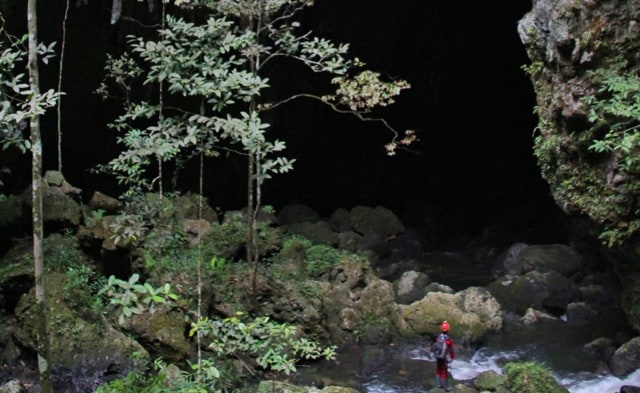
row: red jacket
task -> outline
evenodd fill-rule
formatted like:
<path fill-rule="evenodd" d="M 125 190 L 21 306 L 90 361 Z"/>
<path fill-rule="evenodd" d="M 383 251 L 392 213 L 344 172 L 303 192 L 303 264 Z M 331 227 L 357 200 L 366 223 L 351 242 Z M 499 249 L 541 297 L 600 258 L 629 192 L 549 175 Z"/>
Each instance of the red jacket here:
<path fill-rule="evenodd" d="M 445 336 L 445 342 L 447 349 L 446 355 L 450 360 L 454 360 L 455 358 L 454 342 L 452 338 L 446 333 L 442 333 L 440 334 Z M 433 344 L 432 346 L 432 351 L 433 349 Z M 436 341 L 438 338 L 437 336 Z"/>

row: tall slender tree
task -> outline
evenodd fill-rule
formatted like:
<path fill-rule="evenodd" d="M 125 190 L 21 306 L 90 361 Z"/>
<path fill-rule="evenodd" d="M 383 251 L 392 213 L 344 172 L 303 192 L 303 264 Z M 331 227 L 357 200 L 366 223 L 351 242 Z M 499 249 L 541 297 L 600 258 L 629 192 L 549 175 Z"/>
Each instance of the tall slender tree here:
<path fill-rule="evenodd" d="M 53 393 L 49 360 L 49 340 L 47 328 L 47 306 L 45 286 L 45 277 L 43 245 L 43 219 L 42 196 L 42 145 L 40 129 L 40 114 L 38 98 L 40 94 L 38 64 L 37 0 L 28 0 L 27 8 L 28 46 L 28 65 L 29 83 L 32 94 L 29 102 L 30 108 L 30 135 L 32 159 L 32 209 L 33 231 L 33 249 L 36 303 L 41 323 L 38 324 L 37 339 L 38 365 L 40 375 L 41 393 Z"/>
<path fill-rule="evenodd" d="M 68 14 L 70 6 L 70 0 L 66 0 L 66 4 L 64 14 L 62 25 L 62 33 L 60 55 L 58 78 L 58 89 L 57 87 L 58 94 L 62 94 L 62 85 L 66 39 Z M 62 99 L 59 97 L 57 104 L 57 142 L 58 164 L 58 171 L 62 173 Z"/>

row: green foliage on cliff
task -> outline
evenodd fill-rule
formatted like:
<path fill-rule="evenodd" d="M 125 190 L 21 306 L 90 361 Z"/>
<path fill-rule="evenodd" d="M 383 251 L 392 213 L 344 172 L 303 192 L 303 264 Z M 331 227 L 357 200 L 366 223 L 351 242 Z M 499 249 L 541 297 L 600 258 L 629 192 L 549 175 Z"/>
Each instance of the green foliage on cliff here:
<path fill-rule="evenodd" d="M 588 109 L 588 120 L 591 126 L 586 135 L 592 137 L 588 150 L 596 154 L 596 159 L 607 164 L 602 169 L 598 184 L 601 189 L 597 194 L 604 197 L 600 204 L 586 204 L 582 207 L 606 227 L 600 237 L 611 245 L 626 240 L 640 230 L 640 208 L 637 202 L 637 196 L 640 189 L 640 79 L 636 71 L 628 69 L 625 61 L 614 61 L 610 66 L 590 72 L 590 76 L 596 86 L 595 93 L 584 96 L 582 102 Z"/>
<path fill-rule="evenodd" d="M 636 70 L 627 66 L 626 62 L 619 59 L 613 59 L 593 70 L 586 72 L 585 77 L 591 87 L 580 100 L 577 114 L 571 122 L 560 126 L 554 120 L 556 115 L 546 106 L 561 99 L 554 87 L 540 82 L 545 76 L 532 76 L 536 86 L 539 106 L 537 110 L 540 120 L 535 139 L 534 153 L 538 160 L 542 174 L 549 183 L 556 201 L 567 212 L 585 214 L 601 227 L 600 239 L 609 246 L 626 242 L 640 231 L 640 209 L 637 198 L 640 187 L 640 87 L 640 79 Z"/>

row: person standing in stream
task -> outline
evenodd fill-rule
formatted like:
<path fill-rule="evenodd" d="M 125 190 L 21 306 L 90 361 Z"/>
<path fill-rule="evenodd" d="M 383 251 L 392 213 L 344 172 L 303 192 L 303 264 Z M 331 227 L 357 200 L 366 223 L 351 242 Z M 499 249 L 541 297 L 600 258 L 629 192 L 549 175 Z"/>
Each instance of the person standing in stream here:
<path fill-rule="evenodd" d="M 432 345 L 432 351 L 436 359 L 436 379 L 438 386 L 446 391 L 451 391 L 451 389 L 448 385 L 448 373 L 449 363 L 455 359 L 454 343 L 452 338 L 448 335 L 450 327 L 448 321 L 443 321 L 440 327 L 441 333 L 437 336 L 435 341 Z"/>

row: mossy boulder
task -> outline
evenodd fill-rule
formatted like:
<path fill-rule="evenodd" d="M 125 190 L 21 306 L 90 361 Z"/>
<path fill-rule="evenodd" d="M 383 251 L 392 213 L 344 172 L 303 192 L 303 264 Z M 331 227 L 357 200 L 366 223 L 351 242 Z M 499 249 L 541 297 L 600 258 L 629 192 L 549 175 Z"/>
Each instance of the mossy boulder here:
<path fill-rule="evenodd" d="M 350 210 L 349 216 L 351 225 L 354 231 L 365 236 L 370 236 L 374 235 L 383 239 L 404 232 L 405 228 L 397 216 L 390 210 L 381 206 L 377 206 L 373 208 L 365 206 L 356 206 Z"/>
<path fill-rule="evenodd" d="M 289 234 L 293 234 L 303 236 L 308 239 L 317 244 L 323 244 L 331 246 L 338 246 L 338 234 L 333 229 L 329 223 L 324 221 L 319 221 L 317 222 L 304 222 L 291 224 L 286 227 L 286 232 Z"/>
<path fill-rule="evenodd" d="M 395 327 L 399 322 L 399 316 L 391 283 L 378 278 L 372 273 L 368 262 L 361 258 L 344 258 L 333 270 L 331 274 L 330 286 L 323 296 L 323 314 L 333 343 L 343 343 L 358 334 L 360 339 L 369 344 L 378 344 L 387 342 L 395 331 Z"/>
<path fill-rule="evenodd" d="M 533 271 L 543 272 L 555 271 L 566 277 L 578 272 L 583 263 L 583 258 L 574 248 L 561 244 L 546 244 L 544 245 L 533 245 L 525 247 L 519 253 L 516 259 L 510 263 L 507 272 L 512 275 L 521 275 Z"/>
<path fill-rule="evenodd" d="M 498 387 L 506 385 L 507 381 L 506 376 L 500 374 L 493 370 L 490 370 L 479 373 L 474 381 L 474 385 L 478 390 L 483 391 L 497 391 Z"/>
<path fill-rule="evenodd" d="M 488 285 L 487 288 L 506 310 L 522 315 L 531 307 L 542 310 L 546 310 L 557 315 L 564 314 L 569 304 L 578 300 L 580 295 L 577 286 L 569 279 L 554 271 L 543 273 L 532 271 L 524 275 L 511 278 L 503 278 Z"/>
<path fill-rule="evenodd" d="M 439 331 L 440 322 L 447 320 L 451 325 L 451 332 L 452 336 L 462 339 L 463 343 L 473 343 L 482 339 L 487 333 L 498 331 L 502 328 L 501 308 L 498 302 L 487 290 L 477 287 L 472 287 L 454 294 L 435 292 L 428 293 L 424 298 L 409 305 L 399 305 L 401 323 L 398 327 L 400 332 L 405 335 L 436 335 Z"/>
<path fill-rule="evenodd" d="M 188 326 L 185 321 L 183 313 L 160 308 L 153 312 L 147 311 L 139 315 L 132 315 L 130 321 L 130 329 L 134 332 L 139 341 L 156 357 L 160 357 L 165 360 L 171 362 L 183 361 L 187 356 L 191 346 L 185 337 L 185 332 Z"/>
<path fill-rule="evenodd" d="M 616 350 L 612 356 L 609 364 L 613 374 L 619 377 L 624 376 L 640 368 L 640 337 L 635 337 L 625 343 Z"/>
<path fill-rule="evenodd" d="M 65 275 L 57 273 L 48 273 L 46 277 L 47 311 L 47 327 L 49 336 L 50 356 L 49 360 L 55 375 L 55 370 L 72 370 L 74 380 L 99 381 L 105 375 L 113 373 L 124 377 L 132 368 L 144 369 L 149 361 L 149 356 L 146 350 L 137 342 L 115 329 L 105 321 L 101 322 L 85 320 L 64 302 Z M 19 322 L 19 327 L 14 333 L 16 338 L 24 347 L 36 350 L 36 332 L 41 321 L 35 301 L 34 290 L 23 296 L 16 308 L 15 312 Z"/>
<path fill-rule="evenodd" d="M 410 304 L 415 301 L 421 299 L 426 293 L 426 286 L 430 283 L 430 279 L 427 274 L 411 270 L 403 273 L 401 277 L 396 281 L 394 283 L 394 289 L 397 303 L 402 304 Z"/>

